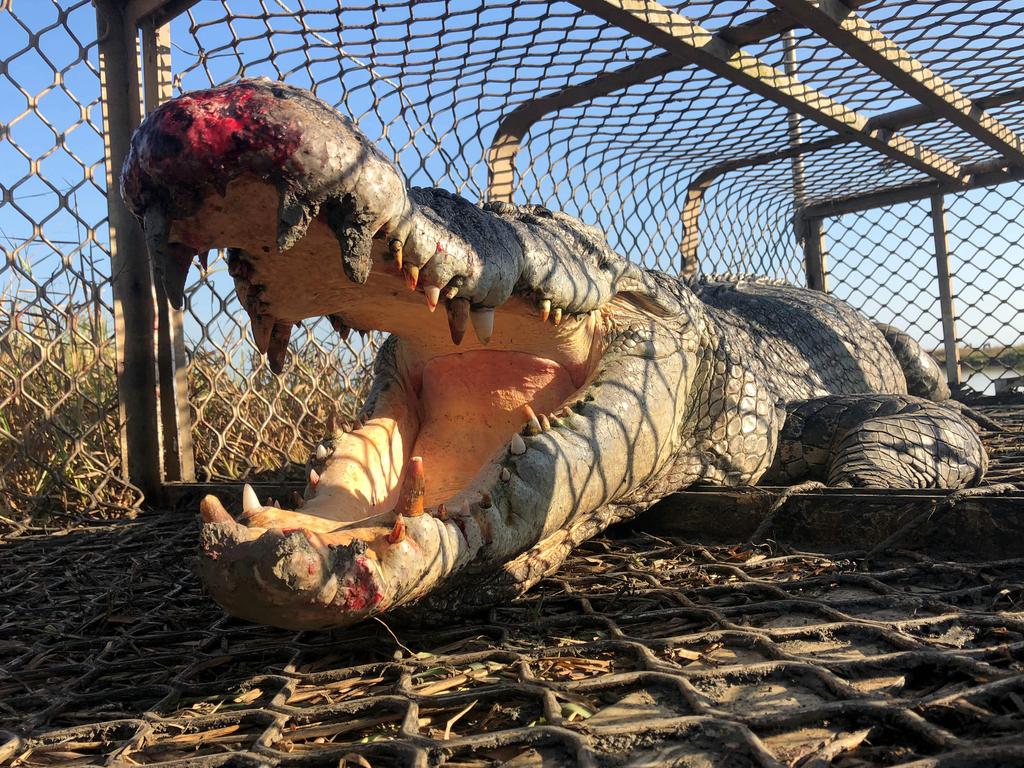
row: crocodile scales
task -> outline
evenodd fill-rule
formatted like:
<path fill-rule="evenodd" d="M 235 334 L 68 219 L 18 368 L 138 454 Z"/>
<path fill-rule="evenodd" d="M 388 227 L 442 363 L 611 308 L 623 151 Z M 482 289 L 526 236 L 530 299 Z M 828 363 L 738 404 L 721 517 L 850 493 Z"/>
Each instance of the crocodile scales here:
<path fill-rule="evenodd" d="M 679 489 L 700 483 L 727 486 L 817 479 L 838 486 L 958 488 L 981 481 L 987 461 L 977 433 L 948 399 L 938 367 L 913 340 L 893 328 L 879 328 L 838 299 L 804 289 L 749 280 L 692 284 L 634 264 L 611 249 L 599 229 L 537 205 L 475 204 L 439 189 L 410 189 L 398 169 L 345 118 L 304 90 L 258 78 L 181 96 L 156 109 L 136 132 L 121 176 L 124 199 L 143 223 L 154 263 L 172 301 L 180 305 L 189 265 L 212 248 L 225 247 L 239 300 L 250 318 L 255 343 L 276 373 L 287 367 L 290 331 L 302 319 L 327 315 L 338 332 L 378 329 L 390 333 L 375 362 L 373 386 L 355 428 L 329 429 L 310 459 L 307 487 L 286 509 L 261 504 L 248 486 L 237 521 L 213 495 L 201 502 L 201 568 L 210 593 L 232 615 L 297 629 L 340 626 L 405 606 L 451 607 L 492 603 L 520 592 L 557 567 L 574 545 Z"/>

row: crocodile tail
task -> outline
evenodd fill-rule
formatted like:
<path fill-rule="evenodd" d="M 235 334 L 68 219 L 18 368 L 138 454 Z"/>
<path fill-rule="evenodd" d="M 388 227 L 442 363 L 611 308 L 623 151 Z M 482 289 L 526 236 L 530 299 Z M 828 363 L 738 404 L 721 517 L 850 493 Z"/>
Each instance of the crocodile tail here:
<path fill-rule="evenodd" d="M 951 395 L 943 370 L 933 357 L 923 349 L 921 345 L 907 334 L 887 324 L 875 323 L 886 339 L 906 377 L 908 393 L 920 397 L 938 402 L 948 400 Z"/>

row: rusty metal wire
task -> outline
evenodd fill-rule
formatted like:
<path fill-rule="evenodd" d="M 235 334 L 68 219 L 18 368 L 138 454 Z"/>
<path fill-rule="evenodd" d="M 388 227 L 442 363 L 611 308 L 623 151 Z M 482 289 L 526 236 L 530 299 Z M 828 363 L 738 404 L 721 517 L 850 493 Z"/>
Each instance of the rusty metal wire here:
<path fill-rule="evenodd" d="M 332 633 L 279 631 L 226 618 L 202 591 L 189 559 L 197 534 L 191 512 L 165 510 L 141 519 L 70 529 L 59 535 L 24 533 L 5 544 L 0 559 L 0 759 L 13 766 L 144 764 L 235 765 L 494 765 L 518 759 L 524 764 L 633 765 L 680 764 L 753 766 L 1008 765 L 1024 760 L 1024 558 L 980 563 L 933 559 L 920 552 L 901 550 L 865 558 L 864 551 L 829 554 L 774 551 L 761 546 L 709 546 L 626 532 L 588 542 L 552 577 L 521 599 L 477 615 L 437 617 L 431 624 L 372 622 Z M 987 437 L 997 476 L 1020 479 L 1022 439 L 1020 431 Z M 985 410 L 1015 430 L 1023 423 L 1019 407 Z"/>

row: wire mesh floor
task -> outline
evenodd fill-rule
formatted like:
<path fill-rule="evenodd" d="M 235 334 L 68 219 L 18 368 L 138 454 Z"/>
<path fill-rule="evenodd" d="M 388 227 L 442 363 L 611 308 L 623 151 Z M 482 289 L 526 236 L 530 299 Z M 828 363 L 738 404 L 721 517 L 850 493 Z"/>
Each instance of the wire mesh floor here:
<path fill-rule="evenodd" d="M 249 625 L 226 617 L 203 594 L 189 559 L 197 539 L 192 509 L 149 514 L 143 519 L 11 539 L 0 551 L 0 725 L 0 763 L 18 766 L 187 764 L 192 765 L 447 765 L 451 766 L 646 765 L 715 766 L 1024 765 L 1024 558 L 985 562 L 937 561 L 917 552 L 897 551 L 867 561 L 862 554 L 782 554 L 746 546 L 705 546 L 647 535 L 606 536 L 583 546 L 557 575 L 520 600 L 474 617 L 453 617 L 440 628 L 375 622 L 335 633 L 291 632 Z M 1002 481 L 1020 464 L 1022 441 L 1002 439 L 992 446 Z"/>

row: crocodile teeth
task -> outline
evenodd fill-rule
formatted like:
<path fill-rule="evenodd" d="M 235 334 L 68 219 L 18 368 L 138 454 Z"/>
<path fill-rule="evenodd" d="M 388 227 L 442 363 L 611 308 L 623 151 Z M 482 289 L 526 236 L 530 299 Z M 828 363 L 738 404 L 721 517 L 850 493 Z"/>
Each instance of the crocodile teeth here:
<path fill-rule="evenodd" d="M 249 514 L 259 510 L 262 506 L 255 491 L 249 483 L 243 485 L 242 502 L 243 514 Z"/>
<path fill-rule="evenodd" d="M 217 497 L 211 495 L 207 495 L 200 501 L 200 514 L 203 521 L 207 523 L 215 523 L 226 524 L 235 522 L 230 515 L 225 509 Z"/>
<path fill-rule="evenodd" d="M 415 291 L 417 287 L 419 278 L 419 269 L 416 265 L 408 264 L 403 267 L 404 276 L 407 286 L 410 290 Z"/>
<path fill-rule="evenodd" d="M 488 344 L 493 333 L 494 319 L 494 308 L 483 308 L 476 310 L 472 310 L 470 314 L 473 327 L 478 340 L 484 345 Z"/>
<path fill-rule="evenodd" d="M 448 519 L 448 514 L 446 506 L 442 501 L 433 513 L 433 514 L 438 520 L 444 521 Z"/>
<path fill-rule="evenodd" d="M 247 260 L 243 257 L 244 252 L 239 249 L 233 248 L 227 249 L 227 262 L 228 274 L 233 278 L 243 280 L 248 280 L 251 275 L 251 266 Z"/>
<path fill-rule="evenodd" d="M 402 271 L 403 263 L 403 244 L 402 240 L 396 238 L 389 241 L 389 250 L 395 261 L 398 269 Z"/>
<path fill-rule="evenodd" d="M 288 322 L 276 322 L 273 327 L 266 353 L 268 357 L 269 366 L 276 375 L 283 372 L 289 341 L 292 330 L 292 324 Z"/>
<path fill-rule="evenodd" d="M 516 433 L 511 438 L 509 450 L 512 455 L 523 455 L 526 451 L 526 446 L 525 442 L 520 434 Z"/>
<path fill-rule="evenodd" d="M 412 457 L 404 479 L 397 506 L 396 508 L 400 515 L 415 517 L 423 514 L 424 510 L 423 502 L 426 482 L 422 457 Z"/>
<path fill-rule="evenodd" d="M 531 406 L 527 404 L 523 406 L 523 411 L 526 421 L 523 430 L 527 436 L 534 436 L 540 434 L 542 430 L 542 426 L 537 416 Z"/>
<path fill-rule="evenodd" d="M 459 287 L 454 285 L 447 287 L 443 294 L 443 298 L 450 301 L 452 299 L 457 295 L 459 291 Z"/>
<path fill-rule="evenodd" d="M 546 414 L 539 414 L 538 418 L 541 430 L 543 431 L 547 431 L 551 429 L 551 422 Z"/>
<path fill-rule="evenodd" d="M 143 223 L 146 243 L 154 269 L 163 284 L 166 293 L 172 305 L 177 309 L 182 308 L 185 281 L 187 277 L 187 267 L 185 275 L 176 275 L 168 253 L 171 222 L 161 206 L 153 205 L 146 210 Z"/>
<path fill-rule="evenodd" d="M 284 252 L 288 250 L 305 235 L 312 220 L 318 212 L 318 206 L 310 206 L 305 204 L 295 196 L 289 193 L 283 193 L 279 200 L 277 231 L 277 246 L 279 251 Z"/>
<path fill-rule="evenodd" d="M 333 328 L 340 336 L 343 341 L 348 339 L 350 328 L 345 325 L 340 315 L 333 314 L 328 316 L 328 319 Z"/>
<path fill-rule="evenodd" d="M 315 454 L 316 459 L 321 462 L 326 460 L 329 454 L 327 449 L 325 445 L 319 444 L 316 449 Z"/>
<path fill-rule="evenodd" d="M 267 354 L 269 347 L 271 337 L 275 324 L 275 318 L 269 315 L 255 313 L 251 310 L 246 310 L 249 312 L 254 346 L 262 354 Z"/>
<path fill-rule="evenodd" d="M 167 246 L 167 255 L 164 261 L 163 283 L 165 292 L 174 309 L 182 309 L 184 302 L 184 290 L 187 279 L 196 251 L 179 243 L 173 243 Z"/>
<path fill-rule="evenodd" d="M 436 309 L 440 298 L 440 289 L 437 285 L 424 285 L 424 292 L 429 310 L 433 313 Z"/>
<path fill-rule="evenodd" d="M 297 491 L 291 491 L 290 502 L 293 509 L 297 510 L 301 509 L 304 505 L 304 499 L 302 495 Z"/>
<path fill-rule="evenodd" d="M 544 299 L 539 303 L 540 313 L 542 323 L 546 323 L 549 318 L 551 310 L 551 303 L 550 299 Z"/>
<path fill-rule="evenodd" d="M 511 473 L 508 468 L 502 467 L 500 471 L 500 478 L 502 482 L 509 482 L 511 478 Z"/>
<path fill-rule="evenodd" d="M 563 310 L 559 307 L 556 307 L 553 311 L 552 316 L 554 325 L 558 326 L 561 323 Z"/>
<path fill-rule="evenodd" d="M 388 543 L 393 545 L 402 542 L 406 535 L 406 525 L 404 519 L 400 513 L 396 519 L 394 526 L 390 533 L 386 536 Z"/>
<path fill-rule="evenodd" d="M 318 472 L 314 469 L 310 469 L 309 478 L 309 484 L 312 489 L 316 489 L 318 485 L 320 480 L 320 476 Z"/>
<path fill-rule="evenodd" d="M 447 313 L 451 339 L 455 345 L 460 345 L 464 337 L 469 319 L 471 314 L 470 303 L 467 299 L 456 298 L 447 303 Z"/>

